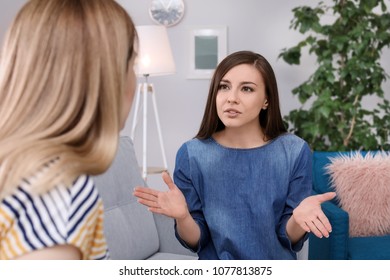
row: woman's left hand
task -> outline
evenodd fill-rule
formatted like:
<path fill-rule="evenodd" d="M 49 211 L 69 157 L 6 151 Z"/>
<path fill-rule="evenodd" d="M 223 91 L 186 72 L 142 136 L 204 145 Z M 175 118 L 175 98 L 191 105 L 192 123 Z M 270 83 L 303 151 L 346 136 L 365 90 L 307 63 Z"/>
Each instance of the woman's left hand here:
<path fill-rule="evenodd" d="M 303 230 L 307 232 L 311 232 L 315 235 L 320 238 L 325 237 L 329 237 L 329 234 L 332 230 L 331 224 L 326 216 L 323 212 L 321 208 L 321 204 L 332 199 L 336 196 L 336 192 L 329 192 L 324 194 L 314 195 L 306 198 L 294 209 L 293 213 L 293 217 L 295 221 Z"/>

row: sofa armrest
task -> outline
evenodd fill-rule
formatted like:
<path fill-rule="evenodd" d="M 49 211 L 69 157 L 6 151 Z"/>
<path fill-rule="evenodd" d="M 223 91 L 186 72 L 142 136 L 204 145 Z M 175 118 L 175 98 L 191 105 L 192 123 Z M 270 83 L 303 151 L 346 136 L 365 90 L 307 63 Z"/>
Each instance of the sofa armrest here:
<path fill-rule="evenodd" d="M 198 256 L 187 249 L 183 247 L 175 237 L 174 228 L 174 220 L 166 216 L 155 214 L 153 214 L 159 238 L 160 244 L 159 252 L 168 253 L 181 254 L 193 256 Z"/>
<path fill-rule="evenodd" d="M 331 202 L 324 202 L 321 206 L 325 214 L 328 218 L 332 226 L 332 231 L 330 234 L 329 238 L 318 238 L 312 234 L 310 235 L 309 240 L 309 259 L 347 259 L 348 244 L 349 234 L 349 217 L 348 213 L 343 210 L 333 203 Z"/>

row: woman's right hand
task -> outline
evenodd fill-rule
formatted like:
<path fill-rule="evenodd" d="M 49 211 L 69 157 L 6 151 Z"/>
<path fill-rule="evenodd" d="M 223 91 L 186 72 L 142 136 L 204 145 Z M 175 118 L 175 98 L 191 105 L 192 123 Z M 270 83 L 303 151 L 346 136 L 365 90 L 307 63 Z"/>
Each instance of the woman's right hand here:
<path fill-rule="evenodd" d="M 183 219 L 190 215 L 185 198 L 183 194 L 178 187 L 174 184 L 172 179 L 167 172 L 163 172 L 162 177 L 165 183 L 168 187 L 168 191 L 163 192 L 161 191 L 154 190 L 150 188 L 137 186 L 134 190 L 133 195 L 138 198 L 138 202 L 148 207 L 151 212 L 159 214 L 162 214 L 175 219 Z"/>
<path fill-rule="evenodd" d="M 185 197 L 178 187 L 174 183 L 168 173 L 164 172 L 161 176 L 168 187 L 168 191 L 163 192 L 144 187 L 136 187 L 133 194 L 138 198 L 138 202 L 148 207 L 151 212 L 164 215 L 176 219 L 177 225 L 177 230 L 180 237 L 192 248 L 196 248 L 198 244 L 201 235 L 199 226 L 192 217 L 189 212 Z"/>

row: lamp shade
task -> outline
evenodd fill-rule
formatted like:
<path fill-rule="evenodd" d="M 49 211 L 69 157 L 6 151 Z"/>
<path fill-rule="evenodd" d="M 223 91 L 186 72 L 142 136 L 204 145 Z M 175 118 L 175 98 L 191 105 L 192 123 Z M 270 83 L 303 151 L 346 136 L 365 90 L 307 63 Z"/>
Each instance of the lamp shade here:
<path fill-rule="evenodd" d="M 151 75 L 149 76 L 166 75 L 175 73 L 175 66 L 166 28 L 165 26 L 149 25 L 145 25 L 143 26 L 136 26 L 137 34 L 138 32 L 139 44 L 138 57 L 136 65 L 136 72 L 138 76 Z"/>

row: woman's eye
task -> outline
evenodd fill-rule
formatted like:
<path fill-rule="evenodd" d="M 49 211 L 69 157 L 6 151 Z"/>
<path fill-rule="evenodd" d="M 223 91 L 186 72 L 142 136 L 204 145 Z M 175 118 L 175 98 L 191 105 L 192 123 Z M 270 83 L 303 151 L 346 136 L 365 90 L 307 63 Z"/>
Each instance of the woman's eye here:
<path fill-rule="evenodd" d="M 220 84 L 218 88 L 220 90 L 225 90 L 229 89 L 228 85 L 226 84 Z"/>
<path fill-rule="evenodd" d="M 250 87 L 244 86 L 242 89 L 242 91 L 247 92 L 253 92 L 253 89 Z"/>

